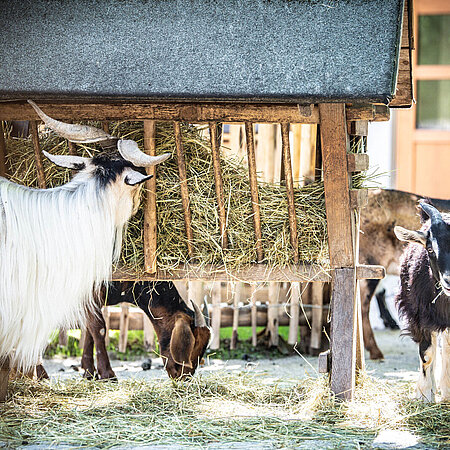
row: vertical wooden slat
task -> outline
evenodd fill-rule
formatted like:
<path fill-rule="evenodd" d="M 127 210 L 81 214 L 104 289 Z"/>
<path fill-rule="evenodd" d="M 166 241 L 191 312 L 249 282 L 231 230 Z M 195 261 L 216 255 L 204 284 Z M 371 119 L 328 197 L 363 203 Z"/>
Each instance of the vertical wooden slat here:
<path fill-rule="evenodd" d="M 80 329 L 81 333 L 79 343 L 79 348 L 84 348 L 85 341 L 86 337 L 86 329 L 87 328 L 83 327 Z"/>
<path fill-rule="evenodd" d="M 157 269 L 157 218 L 156 195 L 156 166 L 151 166 L 146 168 L 147 175 L 153 175 L 153 177 L 145 182 L 145 187 L 147 191 L 146 202 L 144 208 L 144 228 L 143 232 L 144 244 L 144 267 L 146 272 L 151 273 L 155 273 Z M 153 120 L 144 120 L 144 152 L 151 156 L 156 156 L 156 122 Z"/>
<path fill-rule="evenodd" d="M 296 183 L 300 179 L 301 173 L 301 159 L 302 151 L 301 153 L 302 147 L 302 124 L 291 124 L 291 129 L 293 133 L 293 150 L 292 163 L 293 177 Z"/>
<path fill-rule="evenodd" d="M 5 177 L 7 172 L 6 167 L 6 161 L 7 151 L 5 139 L 4 134 L 3 124 L 1 120 L 0 123 L 0 176 Z"/>
<path fill-rule="evenodd" d="M 258 284 L 255 283 L 251 284 L 251 316 L 252 338 L 252 346 L 255 347 L 257 346 L 257 312 L 256 297 L 257 285 Z"/>
<path fill-rule="evenodd" d="M 59 332 L 58 341 L 58 345 L 63 346 L 67 346 L 68 342 L 68 338 L 67 331 L 66 329 L 60 329 Z"/>
<path fill-rule="evenodd" d="M 107 306 L 103 306 L 102 309 L 102 313 L 105 323 L 105 345 L 108 346 L 110 341 L 109 335 L 110 325 L 110 314 L 109 307 Z"/>
<path fill-rule="evenodd" d="M 144 338 L 143 343 L 144 349 L 148 352 L 153 351 L 155 348 L 155 337 L 154 328 L 148 316 L 144 313 L 143 314 L 143 332 Z"/>
<path fill-rule="evenodd" d="M 44 189 L 46 188 L 45 174 L 43 164 L 42 157 L 42 153 L 40 147 L 38 131 L 37 125 L 38 121 L 30 121 L 30 126 L 32 139 L 34 150 L 35 161 L 36 165 L 37 179 L 39 188 Z"/>
<path fill-rule="evenodd" d="M 0 363 L 0 402 L 4 402 L 6 398 L 7 394 L 10 369 L 10 367 L 9 358 L 7 357 L 1 362 Z"/>
<path fill-rule="evenodd" d="M 257 261 L 259 262 L 263 260 L 264 254 L 263 255 L 262 241 L 261 220 L 257 178 L 255 152 L 254 144 L 253 125 L 249 122 L 245 122 L 246 139 L 247 147 L 248 160 L 249 176 L 251 193 L 254 227 L 256 242 Z"/>
<path fill-rule="evenodd" d="M 219 223 L 221 234 L 221 244 L 223 249 L 228 248 L 228 238 L 226 228 L 226 213 L 221 170 L 220 158 L 219 139 L 218 141 L 217 123 L 210 121 L 209 126 L 214 171 L 215 189 L 218 207 Z"/>
<path fill-rule="evenodd" d="M 290 314 L 289 327 L 288 344 L 293 345 L 298 341 L 299 313 L 300 309 L 299 305 L 301 296 L 300 289 L 300 283 L 296 282 L 291 283 L 290 296 Z"/>
<path fill-rule="evenodd" d="M 220 346 L 220 337 L 221 315 L 221 289 L 220 282 L 214 282 L 212 290 L 212 335 L 213 335 L 210 346 L 211 350 L 217 350 Z"/>
<path fill-rule="evenodd" d="M 119 345 L 118 347 L 120 352 L 125 352 L 126 350 L 128 337 L 129 317 L 129 305 L 122 303 L 121 306 L 120 324 L 119 337 Z"/>
<path fill-rule="evenodd" d="M 310 354 L 315 356 L 319 353 L 321 346 L 322 333 L 323 303 L 323 282 L 313 282 L 312 285 L 312 308 L 311 331 Z"/>
<path fill-rule="evenodd" d="M 238 333 L 239 311 L 239 305 L 241 298 L 243 287 L 243 282 L 235 282 L 231 284 L 234 285 L 233 294 L 233 314 L 232 331 L 232 335 L 230 343 L 230 349 L 235 349 L 237 345 L 238 337 Z"/>
<path fill-rule="evenodd" d="M 278 330 L 279 320 L 279 303 L 280 283 L 276 282 L 270 282 L 268 292 L 268 302 L 267 325 L 267 331 L 269 335 L 269 346 L 278 346 L 279 338 Z"/>
<path fill-rule="evenodd" d="M 185 232 L 186 230 L 188 252 L 189 256 L 193 256 L 193 250 L 192 245 L 193 235 L 191 223 L 191 214 L 188 189 L 184 148 L 182 142 L 180 123 L 175 121 L 174 127 L 177 155 L 177 160 L 180 179 L 180 185 L 183 208 L 185 224 Z"/>
<path fill-rule="evenodd" d="M 295 208 L 294 191 L 292 171 L 289 138 L 289 124 L 284 123 L 281 124 L 282 144 L 282 153 L 284 172 L 286 186 L 290 232 L 291 245 L 293 249 L 294 263 L 297 264 L 299 260 L 298 241 L 297 221 L 296 216 Z"/>
<path fill-rule="evenodd" d="M 109 128 L 109 121 L 102 121 L 102 127 L 103 131 L 104 131 L 109 134 L 110 133 Z"/>
<path fill-rule="evenodd" d="M 204 297 L 203 286 L 203 282 L 201 281 L 189 281 L 188 284 L 188 297 L 191 301 L 192 299 L 196 305 L 200 307 L 202 306 Z"/>

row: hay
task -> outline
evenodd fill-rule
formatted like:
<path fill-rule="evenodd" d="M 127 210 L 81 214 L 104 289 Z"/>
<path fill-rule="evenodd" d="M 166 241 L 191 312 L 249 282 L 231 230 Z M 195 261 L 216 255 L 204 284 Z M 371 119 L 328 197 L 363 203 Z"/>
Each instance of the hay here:
<path fill-rule="evenodd" d="M 220 269 L 241 269 L 256 261 L 256 252 L 248 174 L 243 162 L 231 157 L 221 158 L 222 173 L 226 203 L 229 249 L 222 251 L 214 184 L 214 175 L 209 141 L 204 139 L 198 128 L 182 125 L 183 146 L 186 151 L 187 172 L 193 232 L 193 259 L 188 258 L 178 171 L 175 156 L 158 167 L 157 175 L 158 243 L 157 265 L 159 269 L 171 271 L 181 264 L 195 263 L 199 265 L 213 264 Z M 301 262 L 318 264 L 326 270 L 329 265 L 323 182 L 316 182 L 301 188 L 295 188 L 295 201 L 299 234 L 299 254 Z M 279 184 L 270 184 L 260 182 L 259 187 L 262 227 L 262 243 L 265 257 L 263 262 L 271 268 L 282 267 L 293 263 L 293 254 L 290 243 L 288 212 L 285 187 Z M 33 149 L 30 141 L 7 139 L 8 164 L 12 180 L 30 186 L 36 186 Z M 120 263 L 131 271 L 142 274 L 144 257 L 143 246 L 143 208 L 129 223 Z M 175 154 L 175 141 L 171 123 L 157 123 L 157 154 L 168 152 Z M 112 129 L 112 134 L 135 140 L 143 147 L 143 133 L 142 122 L 116 122 Z M 69 180 L 70 171 L 60 169 L 44 161 L 48 186 L 58 185 Z M 45 134 L 41 140 L 42 148 L 53 153 L 68 154 L 67 143 L 51 134 Z M 88 156 L 96 152 L 95 148 L 81 146 L 81 154 Z M 360 175 L 353 179 L 353 187 L 361 187 L 365 177 Z"/>
<path fill-rule="evenodd" d="M 261 376 L 250 374 L 231 374 L 217 373 L 206 376 L 196 376 L 188 382 L 161 381 L 125 380 L 118 383 L 97 383 L 80 379 L 61 382 L 15 382 L 10 391 L 13 395 L 0 409 L 0 440 L 15 446 L 24 442 L 103 447 L 116 445 L 163 444 L 180 444 L 203 445 L 216 442 L 270 441 L 277 446 L 291 446 L 319 439 L 332 448 L 358 448 L 369 446 L 382 429 L 406 430 L 420 438 L 424 444 L 444 447 L 449 441 L 450 412 L 447 404 L 425 405 L 408 399 L 412 384 L 391 383 L 366 377 L 356 391 L 356 400 L 350 404 L 335 403 L 329 392 L 325 378 L 308 378 L 295 385 L 266 384 Z"/>

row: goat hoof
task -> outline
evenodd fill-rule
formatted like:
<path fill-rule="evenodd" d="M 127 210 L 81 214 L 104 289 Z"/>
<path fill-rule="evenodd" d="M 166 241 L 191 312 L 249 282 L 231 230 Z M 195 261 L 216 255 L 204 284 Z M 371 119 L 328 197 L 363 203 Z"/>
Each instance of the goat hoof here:
<path fill-rule="evenodd" d="M 371 361 L 372 360 L 384 360 L 384 356 L 382 352 L 380 351 L 375 351 L 373 352 L 369 352 Z"/>
<path fill-rule="evenodd" d="M 83 378 L 88 379 L 86 380 L 91 380 L 98 379 L 98 375 L 94 372 L 96 371 L 91 372 L 90 370 L 85 370 L 84 375 L 83 373 Z"/>

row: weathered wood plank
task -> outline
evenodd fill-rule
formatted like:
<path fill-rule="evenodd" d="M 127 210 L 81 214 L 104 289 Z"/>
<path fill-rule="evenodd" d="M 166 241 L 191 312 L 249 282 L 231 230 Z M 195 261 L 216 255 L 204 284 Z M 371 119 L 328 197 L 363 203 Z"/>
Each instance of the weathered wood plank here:
<path fill-rule="evenodd" d="M 9 358 L 7 358 L 1 362 L 0 363 L 0 402 L 4 402 L 6 399 L 8 388 L 8 384 L 10 371 L 10 367 Z"/>
<path fill-rule="evenodd" d="M 157 217 L 156 194 L 156 166 L 151 166 L 146 168 L 147 174 L 154 176 L 145 182 L 145 187 L 147 191 L 146 202 L 144 206 L 144 226 L 143 230 L 144 250 L 144 270 L 149 273 L 155 273 L 157 269 Z M 156 122 L 152 120 L 144 120 L 144 152 L 151 156 L 156 156 Z"/>
<path fill-rule="evenodd" d="M 284 123 L 301 123 L 310 124 L 319 123 L 319 112 L 317 106 L 303 108 L 296 104 L 274 104 L 266 103 L 262 104 L 210 103 L 191 103 L 113 102 L 108 103 L 75 101 L 71 103 L 39 102 L 45 113 L 58 120 L 146 120 L 159 120 L 182 121 L 197 123 L 204 123 L 212 121 L 223 122 Z M 30 105 L 24 101 L 17 102 L 0 102 L 0 120 L 38 120 L 39 118 Z M 381 105 L 368 105 L 360 106 L 348 106 L 347 120 L 357 120 L 384 121 L 389 120 L 389 109 Z"/>
<path fill-rule="evenodd" d="M 143 332 L 144 338 L 143 343 L 144 349 L 148 352 L 155 350 L 155 335 L 154 328 L 149 318 L 146 314 L 142 314 L 143 326 Z"/>
<path fill-rule="evenodd" d="M 226 228 L 226 215 L 224 194 L 220 159 L 220 147 L 217 130 L 217 123 L 210 121 L 209 125 L 212 156 L 214 171 L 215 189 L 218 208 L 219 222 L 221 233 L 221 244 L 223 249 L 228 248 L 228 238 Z"/>
<path fill-rule="evenodd" d="M 331 367 L 330 354 L 330 350 L 327 350 L 327 351 L 320 353 L 318 357 L 318 372 L 321 373 L 329 373 Z"/>
<path fill-rule="evenodd" d="M 46 188 L 45 174 L 43 165 L 42 154 L 40 146 L 38 130 L 37 126 L 38 122 L 33 120 L 34 121 L 30 121 L 30 127 L 33 145 L 36 168 L 37 178 L 39 188 L 44 189 Z"/>
<path fill-rule="evenodd" d="M 225 271 L 209 265 L 202 267 L 191 265 L 188 267 L 184 266 L 180 266 L 176 269 L 169 271 L 158 270 L 155 274 L 138 273 L 121 268 L 117 268 L 114 272 L 112 278 L 113 281 L 158 281 L 186 280 L 193 281 L 224 281 L 267 282 L 273 281 L 282 282 L 302 282 L 317 281 L 326 282 L 331 280 L 333 270 L 325 271 L 320 267 L 313 265 L 300 265 L 296 266 L 292 265 L 285 268 L 270 269 L 264 264 L 255 264 L 245 269 Z M 385 270 L 383 266 L 372 265 L 362 265 L 356 267 L 358 279 L 381 279 L 385 277 Z"/>
<path fill-rule="evenodd" d="M 267 323 L 266 330 L 269 336 L 268 343 L 269 347 L 275 346 L 274 347 L 278 346 L 279 340 L 279 335 L 278 331 L 279 327 L 279 303 L 280 283 L 272 282 L 269 284 L 268 307 Z"/>
<path fill-rule="evenodd" d="M 193 256 L 193 250 L 192 246 L 193 234 L 191 223 L 191 214 L 189 196 L 187 181 L 185 154 L 184 148 L 182 142 L 181 130 L 179 122 L 174 122 L 174 128 L 176 145 L 178 169 L 179 169 L 180 185 L 184 217 L 188 251 L 189 256 Z"/>
<path fill-rule="evenodd" d="M 353 121 L 347 123 L 348 127 L 348 134 L 358 136 L 367 136 L 368 134 L 368 121 Z"/>
<path fill-rule="evenodd" d="M 233 307 L 232 330 L 232 336 L 230 342 L 230 349 L 232 350 L 237 347 L 238 337 L 239 315 L 239 303 L 241 302 L 242 288 L 243 287 L 241 282 L 235 282 L 237 283 L 232 283 Z"/>
<path fill-rule="evenodd" d="M 369 156 L 370 155 L 361 153 L 361 154 L 352 153 L 348 153 L 347 156 L 347 168 L 348 172 L 353 172 L 364 171 L 368 169 L 369 167 Z"/>
<path fill-rule="evenodd" d="M 300 283 L 296 282 L 291 284 L 290 295 L 290 316 L 289 325 L 288 344 L 293 345 L 298 341 L 299 313 L 300 311 L 300 304 L 301 296 L 300 287 Z M 280 326 L 281 324 L 281 318 L 280 320 Z"/>
<path fill-rule="evenodd" d="M 119 333 L 119 343 L 118 348 L 121 353 L 126 351 L 128 336 L 129 320 L 129 305 L 122 303 L 121 306 Z"/>
<path fill-rule="evenodd" d="M 325 203 L 327 215 L 328 241 L 331 267 L 335 268 L 344 267 L 352 267 L 355 263 L 353 249 L 351 217 L 348 170 L 347 165 L 347 154 L 348 146 L 345 104 L 319 104 L 321 124 L 320 122 L 321 143 L 323 159 L 323 172 L 325 196 Z"/>
<path fill-rule="evenodd" d="M 246 141 L 248 158 L 248 164 L 250 187 L 251 193 L 253 217 L 255 237 L 256 239 L 256 245 L 257 261 L 259 262 L 263 260 L 264 255 L 262 245 L 262 241 L 261 220 L 258 187 L 256 165 L 255 150 L 253 128 L 253 124 L 249 122 L 245 122 Z"/>
<path fill-rule="evenodd" d="M 323 283 L 312 283 L 312 300 L 311 302 L 313 306 L 312 311 L 311 330 L 310 353 L 314 355 L 318 354 L 321 347 L 322 339 L 323 312 L 322 308 L 323 304 Z"/>
<path fill-rule="evenodd" d="M 354 268 L 342 268 L 334 270 L 332 300 L 331 345 L 332 370 L 331 375 L 331 388 L 336 397 L 345 400 L 352 400 L 354 392 L 355 384 L 356 352 L 356 342 L 354 333 L 355 327 L 355 304 L 356 274 Z"/>
<path fill-rule="evenodd" d="M 360 209 L 365 207 L 368 203 L 368 190 L 366 189 L 351 189 L 350 192 L 350 205 L 352 209 Z"/>
<path fill-rule="evenodd" d="M 291 245 L 292 247 L 294 264 L 297 264 L 299 260 L 298 241 L 297 219 L 296 216 L 294 194 L 294 190 L 290 150 L 289 139 L 289 124 L 285 123 L 281 124 L 282 146 L 282 155 L 285 181 L 287 196 L 289 221 Z"/>
<path fill-rule="evenodd" d="M 251 306 L 250 304 L 251 312 L 251 317 L 252 337 L 252 346 L 255 347 L 257 346 L 257 312 L 256 297 L 257 285 L 256 283 L 251 285 Z M 242 319 L 242 315 L 241 313 L 241 317 Z M 264 323 L 267 323 L 267 319 L 266 322 Z"/>
<path fill-rule="evenodd" d="M 215 282 L 212 291 L 212 314 L 211 321 L 212 333 L 212 337 L 210 345 L 211 350 L 215 350 L 220 348 L 220 338 L 221 316 L 221 300 L 220 283 Z"/>

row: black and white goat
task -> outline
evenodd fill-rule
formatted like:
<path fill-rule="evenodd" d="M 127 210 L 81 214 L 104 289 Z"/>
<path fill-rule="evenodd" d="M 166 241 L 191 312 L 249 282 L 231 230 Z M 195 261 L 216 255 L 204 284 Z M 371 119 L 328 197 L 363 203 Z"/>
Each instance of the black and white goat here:
<path fill-rule="evenodd" d="M 120 140 L 96 128 L 80 125 L 66 124 L 48 117 L 31 100 L 30 103 L 48 127 L 61 136 L 75 143 L 107 142 L 115 148 L 107 153 L 91 158 L 43 154 L 57 165 L 79 171 L 69 183 L 53 189 L 31 189 L 0 178 L 0 364 L 9 358 L 11 365 L 25 371 L 37 363 L 45 347 L 50 334 L 55 328 L 72 326 L 84 321 L 86 312 L 94 307 L 94 295 L 111 276 L 112 264 L 119 257 L 123 232 L 126 222 L 138 208 L 140 184 L 150 178 L 140 167 L 148 167 L 162 162 L 171 155 L 167 154 L 156 157 L 151 157 L 140 151 L 136 142 L 129 140 Z"/>
<path fill-rule="evenodd" d="M 432 205 L 422 201 L 420 205 L 423 226 L 417 231 L 411 231 L 397 226 L 393 229 L 399 240 L 410 242 L 402 257 L 401 264 L 400 279 L 401 285 L 396 300 L 400 314 L 407 319 L 407 330 L 415 342 L 419 344 L 420 366 L 420 372 L 416 395 L 425 401 L 434 401 L 439 385 L 442 399 L 446 401 L 450 399 L 450 277 L 450 214 L 441 213 Z M 438 335 L 442 335 L 442 364 L 440 381 L 436 383 L 436 364 L 438 349 Z"/>

